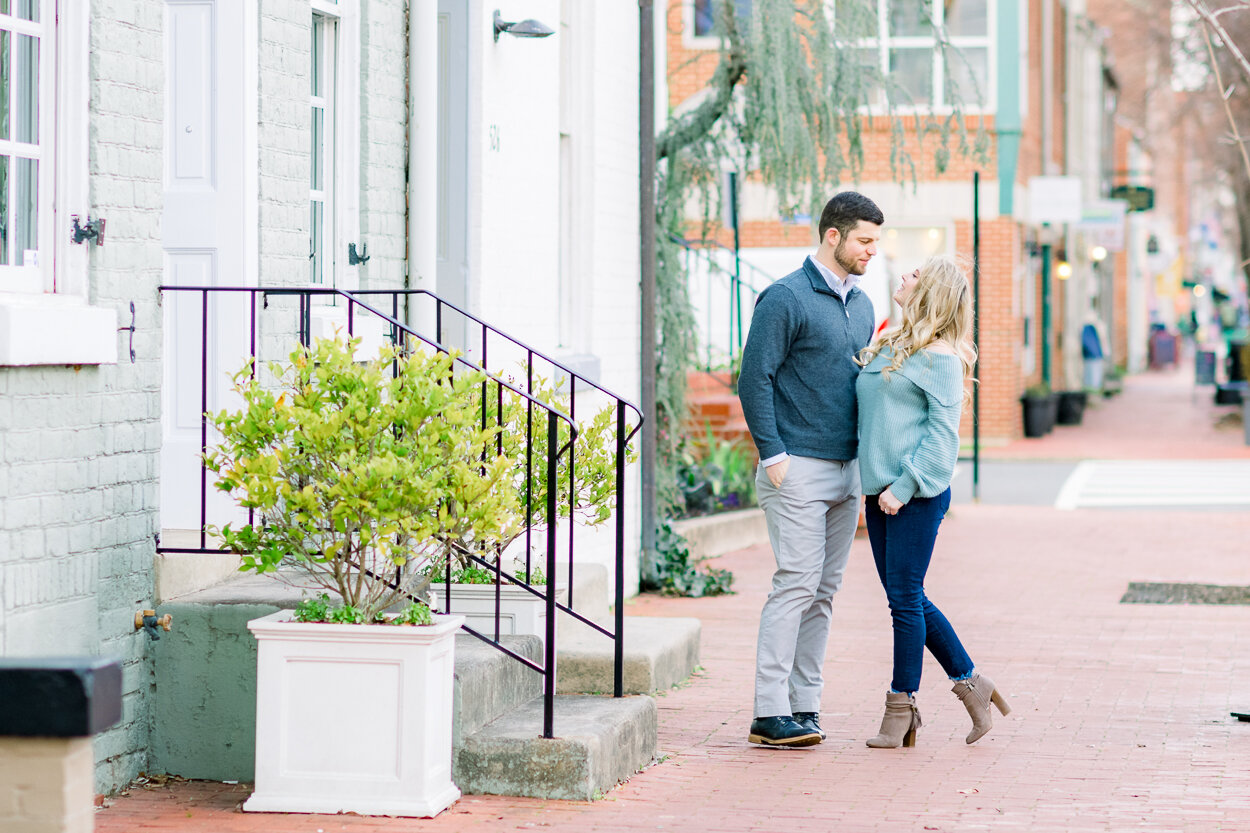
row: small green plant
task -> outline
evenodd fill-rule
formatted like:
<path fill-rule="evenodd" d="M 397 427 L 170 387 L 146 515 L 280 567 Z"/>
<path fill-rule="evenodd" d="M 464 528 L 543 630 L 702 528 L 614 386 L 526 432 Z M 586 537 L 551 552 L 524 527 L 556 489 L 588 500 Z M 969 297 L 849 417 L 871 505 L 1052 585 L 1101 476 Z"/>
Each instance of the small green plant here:
<path fill-rule="evenodd" d="M 328 593 L 321 593 L 314 597 L 301 600 L 295 609 L 293 619 L 300 623 L 361 624 L 368 622 L 379 624 L 410 625 L 433 625 L 432 613 L 427 605 L 418 602 L 414 602 L 394 617 L 388 617 L 379 612 L 369 619 L 358 609 L 350 605 L 333 607 Z"/>
<path fill-rule="evenodd" d="M 475 563 L 471 563 L 463 566 L 453 568 L 451 579 L 452 584 L 492 584 L 496 581 L 494 571 L 481 566 Z M 532 585 L 539 586 L 547 584 L 547 580 L 542 570 L 535 564 L 527 576 L 522 566 L 518 565 L 513 574 L 518 579 Z M 436 572 L 430 571 L 429 576 L 432 583 L 441 583 L 445 578 L 445 571 Z"/>
<path fill-rule="evenodd" d="M 692 558 L 686 539 L 674 530 L 669 522 L 663 521 L 657 530 L 656 545 L 657 589 L 666 594 L 693 597 L 713 596 L 731 593 L 733 576 L 730 571 L 713 567 L 703 567 L 702 561 Z"/>
<path fill-rule="evenodd" d="M 293 619 L 299 622 L 326 622 L 329 616 L 330 602 L 328 594 L 322 593 L 313 598 L 305 598 L 296 606 Z"/>
<path fill-rule="evenodd" d="M 684 501 L 684 516 L 698 516 L 747 507 L 756 505 L 755 478 L 755 460 L 743 443 L 717 437 L 707 424 L 705 438 L 696 452 L 688 442 L 683 442 L 678 470 L 678 485 Z"/>
<path fill-rule="evenodd" d="M 434 623 L 430 608 L 423 604 L 414 602 L 389 621 L 396 625 L 426 626 Z"/>
<path fill-rule="evenodd" d="M 332 606 L 329 595 L 325 593 L 320 593 L 316 597 L 303 599 L 296 607 L 293 618 L 296 622 L 311 623 L 354 624 L 363 624 L 368 620 L 364 613 L 352 605 Z"/>
<path fill-rule="evenodd" d="M 1045 399 L 1051 395 L 1051 390 L 1049 385 L 1044 382 L 1040 382 L 1026 388 L 1024 392 L 1025 398 L 1034 399 Z"/>
<path fill-rule="evenodd" d="M 468 564 L 453 570 L 452 579 L 452 583 L 473 584 L 490 584 L 494 582 L 494 574 L 489 570 L 474 564 Z"/>

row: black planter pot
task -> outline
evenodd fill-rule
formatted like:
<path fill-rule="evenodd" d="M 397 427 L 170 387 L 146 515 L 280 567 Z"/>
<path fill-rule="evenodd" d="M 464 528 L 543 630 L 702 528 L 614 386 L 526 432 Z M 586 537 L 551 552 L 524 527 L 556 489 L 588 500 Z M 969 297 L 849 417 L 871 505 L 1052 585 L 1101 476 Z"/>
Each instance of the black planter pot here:
<path fill-rule="evenodd" d="M 1052 394 L 1045 397 L 1022 397 L 1024 433 L 1025 437 L 1033 438 L 1042 437 L 1053 428 L 1057 416 L 1058 398 Z"/>
<path fill-rule="evenodd" d="M 1082 421 L 1088 395 L 1083 391 L 1066 391 L 1058 394 L 1057 412 L 1056 423 L 1062 425 L 1079 425 Z"/>

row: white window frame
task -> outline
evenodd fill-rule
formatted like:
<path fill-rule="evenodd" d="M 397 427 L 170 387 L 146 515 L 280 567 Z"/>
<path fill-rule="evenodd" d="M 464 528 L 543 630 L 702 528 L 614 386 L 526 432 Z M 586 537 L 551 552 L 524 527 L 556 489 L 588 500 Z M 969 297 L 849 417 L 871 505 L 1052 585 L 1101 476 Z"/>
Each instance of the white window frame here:
<path fill-rule="evenodd" d="M 29 276 L 17 286 L 0 281 L 0 366 L 113 364 L 117 359 L 117 310 L 89 305 L 88 249 L 93 243 L 73 244 L 70 240 L 70 216 L 77 214 L 84 225 L 90 213 L 88 177 L 89 35 L 89 15 L 81 13 L 59 15 L 58 10 L 68 0 L 41 0 L 42 35 L 40 93 L 40 195 L 39 228 L 40 256 L 37 276 Z"/>
<path fill-rule="evenodd" d="M 706 35 L 696 35 L 695 30 L 695 6 L 696 0 L 684 0 L 682 7 L 683 18 L 682 39 L 683 44 L 687 49 L 698 50 L 706 50 L 719 49 L 722 43 L 722 37 L 716 34 Z M 722 0 L 710 0 L 715 4 L 720 3 Z M 752 0 L 752 9 L 754 9 L 754 0 Z M 738 0 L 730 0 L 731 3 Z"/>
<path fill-rule="evenodd" d="M 889 75 L 889 55 L 891 48 L 930 48 L 932 55 L 932 85 L 929 104 L 919 106 L 906 103 L 897 103 L 887 107 L 880 90 L 874 93 L 874 100 L 864 111 L 874 115 L 912 115 L 931 112 L 941 114 L 949 114 L 954 108 L 945 101 L 945 59 L 942 51 L 936 48 L 940 34 L 950 48 L 957 50 L 985 48 L 986 52 L 986 79 L 982 94 L 982 104 L 966 103 L 962 110 L 967 115 L 980 115 L 992 113 L 996 110 L 996 66 L 997 52 L 995 39 L 997 8 L 997 0 L 987 0 L 986 34 L 982 36 L 945 36 L 944 5 L 935 1 L 932 5 L 939 19 L 934 21 L 938 28 L 932 36 L 889 36 L 888 29 L 890 0 L 877 0 L 878 34 L 876 38 L 866 38 L 844 44 L 849 49 L 876 49 L 879 69 L 884 77 Z M 827 7 L 832 15 L 836 13 L 836 2 L 830 2 Z"/>
<path fill-rule="evenodd" d="M 359 149 L 360 47 L 358 5 L 356 0 L 310 0 L 310 28 L 314 14 L 334 22 L 333 34 L 326 39 L 334 44 L 324 57 L 331 62 L 328 78 L 332 84 L 324 96 L 328 142 L 322 184 L 324 234 L 323 282 L 315 286 L 337 288 L 351 291 L 359 288 L 358 267 L 348 265 L 347 248 L 349 243 L 360 243 L 360 156 Z M 314 193 L 310 188 L 309 212 L 311 245 L 311 204 Z"/>

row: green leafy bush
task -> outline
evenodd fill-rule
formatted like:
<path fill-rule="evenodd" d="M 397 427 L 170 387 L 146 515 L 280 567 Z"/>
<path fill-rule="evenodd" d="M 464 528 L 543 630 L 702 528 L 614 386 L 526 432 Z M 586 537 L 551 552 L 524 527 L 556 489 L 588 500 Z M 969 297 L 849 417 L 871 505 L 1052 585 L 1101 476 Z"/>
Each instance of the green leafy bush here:
<path fill-rule="evenodd" d="M 698 516 L 748 507 L 757 505 L 755 485 L 755 459 L 744 444 L 716 437 L 709 425 L 701 451 L 697 453 L 687 444 L 683 447 L 677 475 L 679 489 L 684 500 L 684 516 Z"/>
<path fill-rule="evenodd" d="M 712 567 L 702 568 L 702 562 L 692 557 L 684 537 L 674 530 L 669 522 L 662 521 L 657 531 L 657 589 L 667 594 L 694 597 L 719 595 L 731 593 L 733 576 L 730 571 Z"/>
<path fill-rule="evenodd" d="M 217 477 L 216 486 L 258 516 L 254 523 L 212 529 L 231 551 L 242 553 L 242 570 L 273 574 L 282 565 L 292 565 L 369 622 L 407 596 L 421 594 L 430 581 L 420 564 L 462 552 L 488 549 L 514 537 L 520 513 L 514 461 L 496 446 L 498 426 L 481 426 L 480 406 L 485 374 L 456 367 L 452 355 L 385 348 L 371 361 L 356 361 L 357 339 L 323 339 L 291 352 L 288 363 L 268 365 L 278 385 L 266 385 L 253 378 L 250 364 L 233 377 L 243 407 L 211 416 L 221 441 L 205 455 L 207 466 Z"/>

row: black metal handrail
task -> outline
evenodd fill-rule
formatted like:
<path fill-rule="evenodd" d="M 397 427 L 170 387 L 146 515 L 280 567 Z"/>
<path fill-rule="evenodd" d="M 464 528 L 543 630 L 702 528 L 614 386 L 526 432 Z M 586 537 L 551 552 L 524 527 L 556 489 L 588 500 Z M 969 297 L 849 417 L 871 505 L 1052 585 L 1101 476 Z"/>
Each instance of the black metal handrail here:
<path fill-rule="evenodd" d="M 544 676 L 544 737 L 553 737 L 554 692 L 556 687 L 555 626 L 558 610 L 614 640 L 614 696 L 623 695 L 624 478 L 629 442 L 641 428 L 643 416 L 639 408 L 588 378 L 431 293 L 421 290 L 368 290 L 354 293 L 330 288 L 160 286 L 162 293 L 200 293 L 200 455 L 199 547 L 157 546 L 159 553 L 215 553 L 225 551 L 208 547 L 208 471 L 202 455 L 208 450 L 209 295 L 242 294 L 249 296 L 248 349 L 255 375 L 258 331 L 258 295 L 267 310 L 270 297 L 295 296 L 298 300 L 296 333 L 301 344 L 310 345 L 313 299 L 319 297 L 345 304 L 348 336 L 353 335 L 357 311 L 377 319 L 388 331 L 392 344 L 414 339 L 445 354 L 453 347 L 444 343 L 442 319 L 448 310 L 481 327 L 481 355 L 477 361 L 463 355 L 457 357 L 458 364 L 486 374 L 482 389 L 482 421 L 485 428 L 489 410 L 489 389 L 494 385 L 497 424 L 503 425 L 503 393 L 506 389 L 526 403 L 526 477 L 529 484 L 534 472 L 535 409 L 547 415 L 546 496 L 546 564 L 547 584 L 544 592 L 531 585 L 531 538 L 535 516 L 531 489 L 526 489 L 525 582 L 501 568 L 498 550 L 493 561 L 470 552 L 467 559 L 493 572 L 495 580 L 494 639 L 465 624 L 462 629 Z M 576 397 L 569 395 L 569 414 L 535 396 L 534 364 L 537 358 L 568 377 L 571 395 L 579 383 L 602 393 L 614 402 L 616 414 L 616 468 L 615 628 L 607 629 L 573 609 L 574 490 L 570 488 L 568 603 L 560 603 L 556 597 L 558 510 L 558 462 L 567 454 L 570 485 L 573 481 L 575 450 L 579 433 L 575 419 Z M 547 619 L 542 666 L 501 645 L 500 591 L 504 580 L 545 600 Z M 502 339 L 526 354 L 526 389 L 490 370 L 487 364 L 488 333 Z M 436 337 L 426 337 L 400 319 L 399 299 L 418 295 L 429 297 L 436 305 Z M 391 314 L 383 312 L 360 296 L 391 296 Z M 446 565 L 445 609 L 451 609 L 451 560 Z M 627 410 L 633 411 L 637 421 L 627 433 Z M 568 432 L 566 443 L 560 444 L 561 427 Z"/>
<path fill-rule="evenodd" d="M 562 611 L 595 630 L 614 639 L 614 694 L 618 697 L 623 689 L 623 641 L 619 636 L 623 631 L 624 587 L 624 470 L 629 442 L 641 428 L 644 417 L 639 407 L 561 361 L 534 348 L 496 326 L 427 290 L 417 289 L 374 289 L 353 291 L 352 296 L 390 296 L 392 313 L 397 316 L 401 297 L 409 302 L 409 321 L 422 312 L 411 307 L 411 301 L 432 303 L 436 341 L 446 342 L 446 331 L 453 328 L 448 316 L 456 316 L 461 323 L 470 324 L 478 329 L 474 338 L 465 337 L 465 346 L 480 351 L 479 364 L 488 369 L 492 335 L 499 342 L 522 352 L 527 392 L 534 393 L 536 359 L 547 364 L 552 371 L 564 374 L 570 390 L 568 417 L 575 422 L 577 401 L 574 394 L 579 384 L 599 392 L 612 400 L 616 413 L 615 495 L 616 505 L 615 521 L 614 598 L 615 634 L 573 610 L 574 532 L 572 494 L 570 494 L 568 541 L 568 560 L 569 576 L 567 605 L 557 605 Z M 569 456 L 569 477 L 572 484 L 575 473 L 576 451 L 575 445 Z M 527 507 L 526 543 L 527 560 L 530 547 L 530 508 Z M 500 585 L 498 573 L 489 563 L 477 557 L 471 558 L 496 572 L 496 587 Z M 627 434 L 627 410 L 633 412 L 636 421 Z M 549 572 L 549 582 L 555 579 Z"/>
<path fill-rule="evenodd" d="M 749 293 L 752 307 L 756 298 L 763 288 L 743 276 L 744 271 L 764 279 L 766 285 L 774 279 L 762 269 L 742 259 L 736 250 L 713 240 L 691 240 L 670 232 L 669 239 L 688 254 L 701 259 L 709 269 L 709 275 L 718 275 L 727 279 L 726 291 L 728 296 L 725 302 L 728 310 L 728 340 L 724 350 L 730 369 L 734 366 L 735 358 L 741 355 L 745 336 L 742 296 L 744 290 Z M 699 369 L 709 374 L 718 368 L 712 354 L 716 348 L 713 337 L 713 305 L 709 300 L 705 330 L 707 341 L 703 346 L 704 360 Z M 717 251 L 724 252 L 733 258 L 733 268 L 727 268 L 711 254 Z"/>

